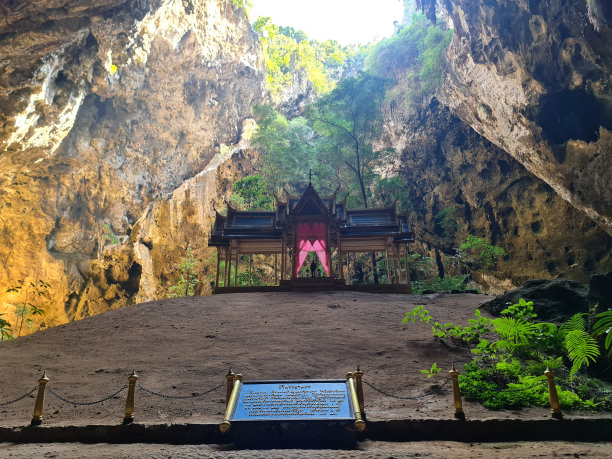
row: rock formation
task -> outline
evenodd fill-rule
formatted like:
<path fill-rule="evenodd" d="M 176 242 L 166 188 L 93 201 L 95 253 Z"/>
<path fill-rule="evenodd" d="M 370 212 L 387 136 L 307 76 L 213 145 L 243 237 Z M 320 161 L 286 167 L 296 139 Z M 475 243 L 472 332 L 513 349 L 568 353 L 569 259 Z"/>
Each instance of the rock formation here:
<path fill-rule="evenodd" d="M 485 2 L 451 0 L 444 2 L 450 25 L 455 32 L 447 55 L 449 66 L 440 100 L 476 131 L 519 161 L 527 170 L 545 182 L 560 196 L 612 234 L 612 201 L 610 197 L 612 178 L 612 78 L 612 8 L 608 2 L 596 0 L 589 2 L 566 0 L 525 1 L 521 0 L 500 0 Z"/>
<path fill-rule="evenodd" d="M 20 279 L 43 279 L 52 284 L 53 298 L 46 303 L 46 325 L 52 325 L 118 306 L 159 297 L 166 284 L 176 280 L 176 267 L 188 243 L 201 245 L 208 215 L 214 215 L 213 204 L 222 202 L 232 180 L 251 166 L 248 152 L 226 146 L 239 143 L 243 121 L 250 116 L 252 104 L 263 99 L 264 78 L 260 48 L 243 10 L 234 8 L 229 0 L 156 0 L 46 1 L 4 2 L 0 14 L 0 102 L 1 106 L 0 157 L 0 313 L 12 313 L 9 304 L 20 300 L 19 295 L 5 293 L 6 287 Z M 125 242 L 122 246 L 108 247 L 107 237 Z M 172 235 L 161 245 L 155 234 Z"/>

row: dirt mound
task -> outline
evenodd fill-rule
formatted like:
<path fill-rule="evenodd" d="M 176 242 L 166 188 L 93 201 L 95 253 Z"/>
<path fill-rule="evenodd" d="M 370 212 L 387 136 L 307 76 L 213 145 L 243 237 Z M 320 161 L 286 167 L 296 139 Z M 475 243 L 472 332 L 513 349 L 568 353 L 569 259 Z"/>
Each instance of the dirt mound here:
<path fill-rule="evenodd" d="M 188 396 L 205 392 L 225 382 L 224 376 L 230 366 L 247 380 L 274 379 L 338 378 L 360 366 L 364 372 L 366 413 L 370 420 L 452 417 L 453 409 L 449 383 L 439 391 L 430 391 L 433 381 L 419 372 L 435 362 L 445 370 L 454 365 L 459 369 L 473 358 L 467 349 L 452 347 L 432 338 L 430 328 L 424 324 L 402 325 L 403 314 L 421 303 L 443 322 L 465 323 L 479 303 L 492 298 L 482 295 L 466 294 L 398 295 L 349 292 L 287 293 L 270 292 L 167 299 L 115 310 L 18 339 L 0 343 L 0 359 L 3 369 L 0 375 L 0 403 L 12 400 L 32 389 L 45 369 L 50 380 L 48 386 L 65 398 L 79 402 L 95 401 L 113 393 L 127 383 L 127 376 L 134 368 L 140 377 L 138 383 L 152 391 L 166 395 Z M 225 406 L 225 388 L 220 388 L 212 393 L 187 399 L 167 399 L 141 390 L 136 393 L 135 422 L 221 422 Z M 89 406 L 73 406 L 47 393 L 44 425 L 116 424 L 122 421 L 126 398 L 124 392 L 102 403 Z M 27 425 L 31 418 L 35 399 L 33 395 L 10 406 L 0 406 L 0 425 L 9 426 Z M 475 404 L 465 403 L 467 418 L 546 417 L 549 411 L 543 408 L 492 413 Z M 438 375 L 441 384 L 450 379 L 444 370 Z M 410 398 L 398 399 L 387 396 L 383 392 Z"/>

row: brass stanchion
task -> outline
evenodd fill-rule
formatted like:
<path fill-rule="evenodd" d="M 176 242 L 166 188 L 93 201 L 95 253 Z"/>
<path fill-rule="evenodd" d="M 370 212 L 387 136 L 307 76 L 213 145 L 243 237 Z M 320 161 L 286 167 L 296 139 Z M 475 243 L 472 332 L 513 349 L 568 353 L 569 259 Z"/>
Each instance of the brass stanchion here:
<path fill-rule="evenodd" d="M 355 385 L 354 377 L 353 373 L 350 372 L 345 375 L 348 381 L 351 395 L 351 401 L 354 413 L 355 419 L 354 425 L 357 431 L 364 431 L 366 426 L 361 414 L 359 402 Z"/>
<path fill-rule="evenodd" d="M 234 412 L 237 399 L 241 383 L 244 377 L 240 374 L 236 374 L 234 378 L 234 383 L 232 392 L 229 401 L 227 405 L 225 416 L 223 422 L 219 425 L 220 431 L 224 434 L 230 430 L 231 426 L 230 420 Z"/>
<path fill-rule="evenodd" d="M 353 374 L 355 378 L 356 392 L 359 404 L 359 407 L 363 417 L 365 417 L 364 404 L 364 400 L 363 387 L 362 383 L 363 373 L 358 366 L 357 370 Z"/>
<path fill-rule="evenodd" d="M 46 372 L 43 372 L 42 377 L 38 380 L 39 386 L 36 400 L 34 410 L 33 417 L 31 421 L 31 426 L 38 426 L 42 424 L 44 404 L 45 393 L 46 385 L 50 379 L 46 376 Z"/>
<path fill-rule="evenodd" d="M 131 424 L 134 420 L 133 416 L 135 403 L 134 401 L 135 395 L 135 386 L 138 376 L 135 372 L 135 370 L 133 370 L 132 374 L 128 376 L 129 385 L 128 388 L 128 393 L 126 401 L 125 414 L 123 421 L 123 425 Z"/>
<path fill-rule="evenodd" d="M 553 418 L 558 419 L 563 419 L 563 415 L 560 408 L 560 404 L 559 400 L 558 395 L 554 381 L 554 377 L 555 373 L 548 366 L 544 373 L 546 375 L 548 382 L 549 400 L 551 408 L 551 414 Z"/>
<path fill-rule="evenodd" d="M 234 385 L 235 375 L 230 367 L 228 372 L 226 375 L 226 409 L 228 405 L 231 397 Z"/>
<path fill-rule="evenodd" d="M 459 373 L 453 365 L 449 373 L 451 377 L 452 383 L 453 393 L 453 397 L 455 409 L 454 416 L 456 419 L 465 420 L 465 414 L 462 407 L 462 400 L 458 382 L 458 377 Z"/>

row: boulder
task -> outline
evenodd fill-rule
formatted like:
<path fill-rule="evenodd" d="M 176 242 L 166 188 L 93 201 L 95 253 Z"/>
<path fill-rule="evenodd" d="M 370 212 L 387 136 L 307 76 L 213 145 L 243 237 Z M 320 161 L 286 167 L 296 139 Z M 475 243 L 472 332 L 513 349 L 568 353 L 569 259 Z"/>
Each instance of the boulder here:
<path fill-rule="evenodd" d="M 534 308 L 539 320 L 561 323 L 576 313 L 588 312 L 590 304 L 588 297 L 589 293 L 589 287 L 577 282 L 561 278 L 555 279 L 545 279 L 529 281 L 520 287 L 509 291 L 488 302 L 482 304 L 480 308 L 497 317 L 506 306 L 518 303 L 520 298 L 534 302 Z"/>

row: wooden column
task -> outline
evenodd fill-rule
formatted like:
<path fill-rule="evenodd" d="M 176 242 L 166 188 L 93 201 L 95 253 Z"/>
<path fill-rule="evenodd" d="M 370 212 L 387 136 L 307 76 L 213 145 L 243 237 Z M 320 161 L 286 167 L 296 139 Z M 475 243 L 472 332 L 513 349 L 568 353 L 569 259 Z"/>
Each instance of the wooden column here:
<path fill-rule="evenodd" d="M 286 257 L 287 253 L 286 248 L 286 236 L 284 232 L 283 232 L 282 236 L 281 247 L 281 281 L 285 280 L 286 268 Z"/>
<path fill-rule="evenodd" d="M 248 269 L 249 277 L 249 286 L 252 286 L 252 259 L 253 255 L 251 253 L 249 256 L 249 265 Z"/>
<path fill-rule="evenodd" d="M 217 248 L 217 260 L 216 273 L 215 288 L 220 286 L 219 285 L 220 265 L 221 252 L 220 248 Z"/>
<path fill-rule="evenodd" d="M 235 288 L 237 286 L 238 274 L 239 252 L 240 254 L 239 248 L 237 245 L 236 250 L 235 264 L 234 266 L 235 274 L 234 284 Z"/>
<path fill-rule="evenodd" d="M 228 288 L 230 287 L 231 269 L 231 245 L 227 248 L 226 253 L 226 261 L 225 272 L 224 277 L 225 275 L 225 280 L 224 287 Z"/>
<path fill-rule="evenodd" d="M 275 274 L 274 280 L 274 284 L 277 285 L 278 285 L 278 271 L 277 264 L 278 266 L 277 260 L 278 254 L 275 253 L 274 256 L 274 276 Z"/>
<path fill-rule="evenodd" d="M 386 245 L 385 250 L 386 258 L 386 262 L 388 279 L 388 283 L 389 285 L 392 284 L 391 274 L 390 265 L 390 261 L 389 254 L 388 245 Z"/>
<path fill-rule="evenodd" d="M 343 271 L 344 269 L 342 259 L 342 246 L 340 232 L 338 231 L 337 235 L 338 247 L 337 249 L 338 253 L 338 258 L 337 262 L 339 274 L 339 278 L 343 280 L 344 279 L 344 275 Z"/>

